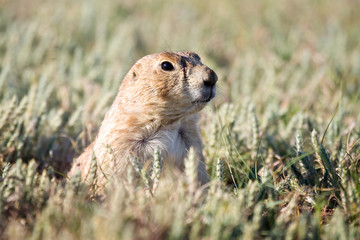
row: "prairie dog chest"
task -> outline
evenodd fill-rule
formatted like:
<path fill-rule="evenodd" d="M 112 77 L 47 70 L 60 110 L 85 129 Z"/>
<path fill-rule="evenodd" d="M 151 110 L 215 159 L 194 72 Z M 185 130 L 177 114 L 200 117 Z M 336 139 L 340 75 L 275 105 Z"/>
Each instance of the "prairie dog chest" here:
<path fill-rule="evenodd" d="M 186 156 L 190 145 L 190 139 L 187 132 L 185 128 L 182 127 L 180 123 L 178 123 L 162 129 L 160 130 L 148 139 L 148 142 L 146 148 L 150 151 L 146 151 L 153 156 L 153 149 L 157 148 L 160 152 L 165 162 L 166 161 L 171 162 L 177 165 L 183 165 L 183 160 Z"/>

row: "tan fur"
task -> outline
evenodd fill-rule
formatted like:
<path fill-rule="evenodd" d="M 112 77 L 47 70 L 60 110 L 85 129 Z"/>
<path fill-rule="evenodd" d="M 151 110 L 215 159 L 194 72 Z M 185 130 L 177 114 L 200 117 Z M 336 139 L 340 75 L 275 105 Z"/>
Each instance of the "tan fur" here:
<path fill-rule="evenodd" d="M 82 171 L 82 179 L 85 180 L 89 172 L 93 152 L 97 158 L 98 168 L 97 175 L 99 184 L 103 184 L 112 176 L 122 174 L 126 168 L 130 156 L 134 156 L 144 162 L 152 158 L 155 147 L 159 150 L 165 163 L 170 162 L 179 167 L 183 168 L 183 161 L 187 154 L 189 148 L 193 146 L 199 160 L 199 179 L 202 184 L 208 181 L 202 151 L 202 144 L 197 124 L 197 114 L 215 95 L 215 85 L 217 78 L 216 73 L 203 64 L 197 54 L 190 52 L 181 52 L 175 53 L 164 52 L 146 56 L 139 60 L 130 70 L 125 77 L 119 90 L 116 98 L 101 125 L 97 138 L 75 161 L 69 175 L 73 174 L 79 167 Z M 166 61 L 171 63 L 175 68 L 170 71 L 163 70 L 161 64 Z"/>

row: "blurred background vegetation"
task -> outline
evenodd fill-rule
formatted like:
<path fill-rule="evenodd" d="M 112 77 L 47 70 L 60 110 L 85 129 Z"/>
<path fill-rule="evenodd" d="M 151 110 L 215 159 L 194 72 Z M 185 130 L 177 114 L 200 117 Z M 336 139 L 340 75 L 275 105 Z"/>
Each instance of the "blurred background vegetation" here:
<path fill-rule="evenodd" d="M 360 183 L 359 179 L 360 95 L 360 0 L 328 1 L 323 0 L 205 1 L 113 1 L 79 0 L 75 1 L 15 0 L 0 0 L 0 166 L 2 170 L 0 185 L 0 232 L 5 239 L 156 239 L 160 238 L 187 239 L 269 238 L 274 239 L 359 239 Z M 213 180 L 207 192 L 191 187 L 191 163 L 186 174 L 176 179 L 166 172 L 162 173 L 157 188 L 150 191 L 146 183 L 134 183 L 130 178 L 113 185 L 106 199 L 100 199 L 91 194 L 91 186 L 80 183 L 78 178 L 69 179 L 63 178 L 72 161 L 94 138 L 104 116 L 115 96 L 123 77 L 136 60 L 145 55 L 162 51 L 194 51 L 200 55 L 204 63 L 216 71 L 219 77 L 218 96 L 202 113 L 201 128 L 208 168 Z"/>

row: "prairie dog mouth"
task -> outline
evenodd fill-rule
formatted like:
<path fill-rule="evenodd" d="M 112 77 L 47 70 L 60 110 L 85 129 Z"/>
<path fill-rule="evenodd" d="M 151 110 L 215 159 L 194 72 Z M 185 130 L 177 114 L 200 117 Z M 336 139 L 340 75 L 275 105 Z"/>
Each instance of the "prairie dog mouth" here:
<path fill-rule="evenodd" d="M 197 99 L 192 102 L 195 103 L 207 103 L 211 101 L 216 95 L 216 89 L 214 85 L 213 87 L 210 88 L 212 89 L 207 89 L 206 91 L 201 93 L 201 94 Z"/>

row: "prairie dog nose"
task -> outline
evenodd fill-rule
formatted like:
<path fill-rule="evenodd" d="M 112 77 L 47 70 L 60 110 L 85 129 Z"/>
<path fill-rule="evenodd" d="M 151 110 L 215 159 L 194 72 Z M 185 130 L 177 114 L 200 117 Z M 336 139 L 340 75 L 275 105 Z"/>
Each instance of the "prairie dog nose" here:
<path fill-rule="evenodd" d="M 204 79 L 203 80 L 205 86 L 208 87 L 213 87 L 216 83 L 218 79 L 218 78 L 215 72 L 209 68 L 207 68 L 208 76 L 208 78 Z"/>

